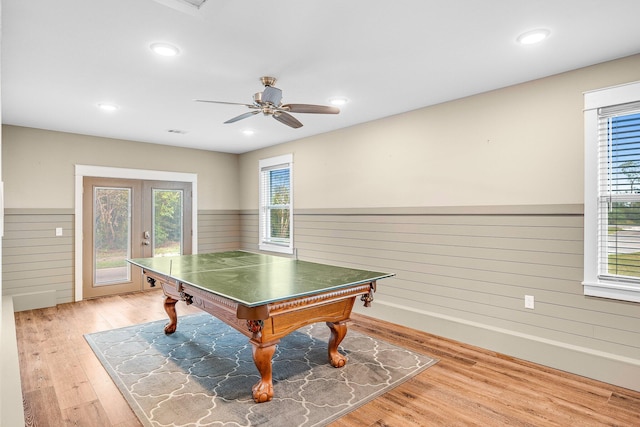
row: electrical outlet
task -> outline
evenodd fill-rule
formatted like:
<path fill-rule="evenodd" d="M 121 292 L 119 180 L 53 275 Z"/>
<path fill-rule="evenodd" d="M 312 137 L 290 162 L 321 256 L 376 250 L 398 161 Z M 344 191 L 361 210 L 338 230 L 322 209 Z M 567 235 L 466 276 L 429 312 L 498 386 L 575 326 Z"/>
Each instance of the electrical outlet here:
<path fill-rule="evenodd" d="M 524 300 L 525 304 L 525 308 L 532 309 L 534 309 L 534 296 L 530 295 L 525 295 Z"/>
<path fill-rule="evenodd" d="M 63 229 L 61 227 L 57 227 L 55 230 L 55 235 L 58 236 L 63 236 Z"/>

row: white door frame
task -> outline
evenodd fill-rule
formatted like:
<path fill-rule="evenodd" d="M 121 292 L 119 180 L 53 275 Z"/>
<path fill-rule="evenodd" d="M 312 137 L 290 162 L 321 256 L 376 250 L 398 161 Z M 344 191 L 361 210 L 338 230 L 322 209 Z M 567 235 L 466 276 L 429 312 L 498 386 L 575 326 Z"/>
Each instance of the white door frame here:
<path fill-rule="evenodd" d="M 193 231 L 192 242 L 192 253 L 197 254 L 197 174 L 189 173 L 109 167 L 100 166 L 82 165 L 75 164 L 75 242 L 74 246 L 75 254 L 75 285 L 74 300 L 77 302 L 83 300 L 83 289 L 82 285 L 83 269 L 83 217 L 82 213 L 83 203 L 83 177 L 88 176 L 95 177 L 116 178 L 165 181 L 188 182 L 192 183 L 192 190 L 193 194 L 192 199 L 193 204 L 192 209 L 192 227 Z"/>

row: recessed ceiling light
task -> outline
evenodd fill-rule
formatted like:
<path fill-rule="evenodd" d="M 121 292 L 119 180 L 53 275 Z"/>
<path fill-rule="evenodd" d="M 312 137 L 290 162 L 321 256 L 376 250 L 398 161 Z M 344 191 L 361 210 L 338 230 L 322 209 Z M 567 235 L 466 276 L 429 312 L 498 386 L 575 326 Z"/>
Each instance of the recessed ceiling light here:
<path fill-rule="evenodd" d="M 249 136 L 254 134 L 254 131 L 250 129 L 247 129 L 242 131 L 243 134 Z"/>
<path fill-rule="evenodd" d="M 180 51 L 177 47 L 167 43 L 155 43 L 151 44 L 150 49 L 158 55 L 170 57 L 178 55 Z"/>
<path fill-rule="evenodd" d="M 520 35 L 517 39 L 518 43 L 525 45 L 535 44 L 540 42 L 545 39 L 550 35 L 550 31 L 546 29 L 539 29 L 535 30 L 529 31 Z"/>
<path fill-rule="evenodd" d="M 108 103 L 99 103 L 97 107 L 104 111 L 115 111 L 119 109 L 119 108 L 117 105 Z"/>
<path fill-rule="evenodd" d="M 329 100 L 329 101 L 332 105 L 337 106 L 341 106 L 345 105 L 348 101 L 348 99 L 344 97 L 334 97 Z"/>

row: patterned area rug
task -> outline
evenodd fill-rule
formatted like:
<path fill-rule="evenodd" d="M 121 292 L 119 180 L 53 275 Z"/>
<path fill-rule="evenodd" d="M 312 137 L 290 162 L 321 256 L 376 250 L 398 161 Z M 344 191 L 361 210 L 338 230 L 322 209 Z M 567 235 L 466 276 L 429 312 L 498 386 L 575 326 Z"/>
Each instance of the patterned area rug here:
<path fill-rule="evenodd" d="M 280 341 L 273 359 L 274 399 L 268 403 L 255 404 L 250 389 L 260 379 L 252 358 L 252 349 L 246 337 L 212 316 L 203 313 L 179 318 L 177 332 L 167 337 L 163 332 L 164 320 L 86 335 L 86 339 L 143 424 L 152 427 L 169 426 L 320 426 L 328 423 L 366 403 L 434 364 L 436 360 L 352 331 L 348 332 L 339 349 L 349 358 L 346 366 L 338 369 L 331 367 L 327 360 L 328 327 L 322 322 L 296 330 Z"/>

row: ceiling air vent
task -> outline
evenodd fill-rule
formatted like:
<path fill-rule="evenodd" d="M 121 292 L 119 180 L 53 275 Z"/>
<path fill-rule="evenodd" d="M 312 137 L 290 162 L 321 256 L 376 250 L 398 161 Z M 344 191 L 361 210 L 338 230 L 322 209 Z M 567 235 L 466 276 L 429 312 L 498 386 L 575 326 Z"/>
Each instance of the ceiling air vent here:
<path fill-rule="evenodd" d="M 207 0 L 154 0 L 157 2 L 166 6 L 185 13 L 194 14 L 202 7 Z"/>

